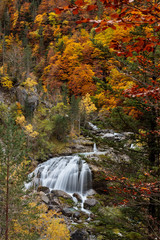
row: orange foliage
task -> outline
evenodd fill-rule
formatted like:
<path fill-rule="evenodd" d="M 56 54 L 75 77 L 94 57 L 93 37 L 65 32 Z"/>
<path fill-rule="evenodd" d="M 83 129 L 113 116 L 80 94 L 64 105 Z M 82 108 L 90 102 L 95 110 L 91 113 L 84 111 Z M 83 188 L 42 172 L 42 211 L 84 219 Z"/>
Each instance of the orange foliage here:
<path fill-rule="evenodd" d="M 85 64 L 84 65 L 80 65 L 80 67 L 76 67 L 70 77 L 70 79 L 68 83 L 70 91 L 75 95 L 77 96 L 80 95 L 84 96 L 85 95 L 88 93 L 91 95 L 93 95 L 94 94 L 96 90 L 96 86 L 93 82 L 92 78 L 94 75 L 94 74 L 90 66 Z"/>

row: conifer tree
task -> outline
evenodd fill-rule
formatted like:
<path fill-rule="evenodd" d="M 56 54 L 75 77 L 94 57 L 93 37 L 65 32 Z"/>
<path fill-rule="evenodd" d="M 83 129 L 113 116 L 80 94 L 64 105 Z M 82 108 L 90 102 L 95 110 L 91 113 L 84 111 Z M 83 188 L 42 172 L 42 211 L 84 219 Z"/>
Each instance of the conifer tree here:
<path fill-rule="evenodd" d="M 0 207 L 1 211 L 0 216 L 0 233 L 1 239 L 7 240 L 12 238 L 17 239 L 21 239 L 17 236 L 14 236 L 14 226 L 15 221 L 21 222 L 23 219 L 23 224 L 28 217 L 24 217 L 23 214 L 28 205 L 28 201 L 24 199 L 26 193 L 24 187 L 24 182 L 26 179 L 28 174 L 27 173 L 28 164 L 26 144 L 24 135 L 21 129 L 18 128 L 13 121 L 10 116 L 6 116 L 5 121 L 0 126 L 0 190 L 1 188 L 0 195 Z M 26 239 L 30 239 L 27 237 L 26 235 Z"/>

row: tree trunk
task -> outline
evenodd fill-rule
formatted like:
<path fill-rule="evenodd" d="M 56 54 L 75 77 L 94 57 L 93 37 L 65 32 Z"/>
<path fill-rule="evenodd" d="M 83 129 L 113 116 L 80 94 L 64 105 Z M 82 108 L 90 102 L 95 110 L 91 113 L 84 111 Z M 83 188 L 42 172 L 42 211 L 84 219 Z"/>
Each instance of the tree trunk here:
<path fill-rule="evenodd" d="M 6 213 L 6 220 L 5 218 L 6 222 L 6 226 L 5 235 L 5 240 L 8 240 L 8 233 L 9 219 L 9 157 L 7 160 L 7 172 L 6 187 L 6 211 L 5 209 Z"/>

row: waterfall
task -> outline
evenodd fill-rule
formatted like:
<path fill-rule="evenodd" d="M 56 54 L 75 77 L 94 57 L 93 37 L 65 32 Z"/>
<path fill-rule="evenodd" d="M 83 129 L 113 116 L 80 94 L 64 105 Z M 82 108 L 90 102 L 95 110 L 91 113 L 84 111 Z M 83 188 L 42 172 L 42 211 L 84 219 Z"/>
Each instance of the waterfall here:
<path fill-rule="evenodd" d="M 51 189 L 62 190 L 66 192 L 71 194 L 74 193 L 78 193 L 83 196 L 87 195 L 87 191 L 89 191 L 92 187 L 92 180 L 91 171 L 89 168 L 88 164 L 77 155 L 73 155 L 75 156 L 69 156 L 57 157 L 50 159 L 47 161 L 43 163 L 38 165 L 37 168 L 28 176 L 32 179 L 31 182 L 25 184 L 27 189 L 34 186 L 36 188 L 41 185 L 41 186 L 45 186 Z"/>
<path fill-rule="evenodd" d="M 95 152 L 99 151 L 97 149 L 96 143 L 94 143 L 93 150 Z"/>

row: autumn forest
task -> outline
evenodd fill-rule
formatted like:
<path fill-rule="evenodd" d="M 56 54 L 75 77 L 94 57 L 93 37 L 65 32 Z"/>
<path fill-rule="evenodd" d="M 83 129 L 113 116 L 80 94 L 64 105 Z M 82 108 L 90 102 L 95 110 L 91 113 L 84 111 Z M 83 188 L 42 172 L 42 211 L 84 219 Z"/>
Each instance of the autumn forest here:
<path fill-rule="evenodd" d="M 22 239 L 80 240 L 160 240 L 160 230 L 160 0 L 155 0 L 0 0 L 0 239 L 11 240 Z M 42 164 L 49 159 L 93 151 L 93 156 L 80 156 L 91 168 L 94 196 L 89 196 L 90 205 L 84 202 L 87 210 L 82 209 L 76 210 L 71 203 L 72 199 L 64 193 L 58 197 L 51 191 L 40 184 L 36 189 L 26 189 L 24 185 L 28 180 L 28 174 L 35 170 L 38 164 Z M 78 190 L 74 197 L 83 202 L 83 195 L 77 198 Z M 73 213 L 65 213 L 65 208 Z M 83 169 L 79 163 L 79 172 Z"/>

